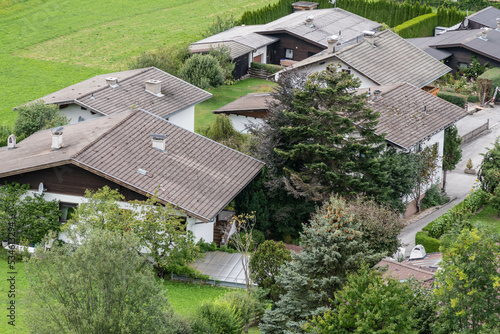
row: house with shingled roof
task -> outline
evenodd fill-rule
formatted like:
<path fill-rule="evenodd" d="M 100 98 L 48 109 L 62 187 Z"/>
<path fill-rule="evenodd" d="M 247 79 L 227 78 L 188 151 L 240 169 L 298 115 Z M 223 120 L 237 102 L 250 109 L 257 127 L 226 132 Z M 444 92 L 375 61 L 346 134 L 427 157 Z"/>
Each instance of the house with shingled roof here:
<path fill-rule="evenodd" d="M 188 130 L 194 131 L 194 106 L 212 96 L 212 94 L 154 67 L 151 67 L 101 75 L 91 78 L 40 98 L 47 104 L 56 104 L 65 115 L 74 123 L 132 110 L 140 108 L 167 120 Z"/>
<path fill-rule="evenodd" d="M 363 39 L 363 31 L 376 31 L 382 26 L 378 23 L 367 19 L 339 8 L 329 8 L 327 9 L 299 10 L 269 23 L 260 25 L 237 26 L 215 35 L 206 38 L 191 44 L 190 51 L 194 53 L 207 53 L 212 48 L 216 48 L 221 45 L 228 47 L 232 58 L 236 65 L 233 76 L 237 79 L 246 74 L 252 62 L 271 64 L 280 64 L 282 59 L 293 62 L 300 61 L 324 50 L 328 47 L 327 38 L 332 35 L 340 35 L 339 43 L 342 47 L 353 44 Z"/>
<path fill-rule="evenodd" d="M 294 70 L 301 73 L 310 74 L 324 70 L 332 63 L 339 66 L 340 70 L 348 72 L 361 81 L 361 88 L 375 86 L 389 85 L 402 82 L 406 82 L 421 88 L 425 87 L 452 70 L 449 67 L 391 31 L 386 30 L 374 33 L 366 32 L 363 40 L 353 45 L 339 49 L 339 37 L 331 36 L 328 49 L 301 61 L 277 73 L 277 77 L 285 71 Z"/>
<path fill-rule="evenodd" d="M 260 173 L 264 163 L 183 128 L 159 116 L 145 110 L 134 110 L 116 113 L 84 122 L 67 125 L 57 131 L 45 130 L 37 132 L 10 148 L 0 149 L 0 182 L 29 184 L 32 192 L 43 191 L 46 199 L 59 201 L 62 209 L 75 206 L 83 201 L 86 189 L 96 190 L 106 186 L 119 191 L 127 201 L 137 199 L 142 200 L 149 196 L 156 194 L 159 202 L 165 204 L 170 203 L 186 218 L 187 228 L 193 232 L 197 240 L 202 238 L 209 243 L 219 231 L 218 226 L 219 213 Z"/>

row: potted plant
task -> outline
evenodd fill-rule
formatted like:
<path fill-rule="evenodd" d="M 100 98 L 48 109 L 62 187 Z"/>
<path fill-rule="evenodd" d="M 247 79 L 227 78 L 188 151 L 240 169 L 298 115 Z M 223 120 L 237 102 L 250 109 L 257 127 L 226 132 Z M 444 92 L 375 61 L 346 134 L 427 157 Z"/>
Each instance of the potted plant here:
<path fill-rule="evenodd" d="M 473 164 L 471 159 L 469 158 L 465 168 L 464 172 L 468 174 L 476 174 L 476 170 L 474 169 L 473 168 Z"/>

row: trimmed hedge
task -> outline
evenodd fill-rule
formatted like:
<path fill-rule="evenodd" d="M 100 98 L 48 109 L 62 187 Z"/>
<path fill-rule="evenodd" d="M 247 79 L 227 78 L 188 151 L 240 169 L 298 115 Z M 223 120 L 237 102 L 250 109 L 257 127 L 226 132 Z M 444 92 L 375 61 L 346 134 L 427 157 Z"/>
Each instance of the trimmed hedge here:
<path fill-rule="evenodd" d="M 440 240 L 430 237 L 426 234 L 428 233 L 426 232 L 421 231 L 416 233 L 415 239 L 415 243 L 416 245 L 420 244 L 423 245 L 427 253 L 438 252 L 439 252 L 440 242 Z"/>
<path fill-rule="evenodd" d="M 268 72 L 272 74 L 276 73 L 285 68 L 284 66 L 276 65 L 272 64 L 268 64 L 253 62 L 251 62 L 251 67 L 253 68 L 266 70 Z"/>
<path fill-rule="evenodd" d="M 467 101 L 471 103 L 478 103 L 479 101 L 479 97 L 475 95 L 468 95 L 467 97 Z"/>
<path fill-rule="evenodd" d="M 439 97 L 462 108 L 465 108 L 465 105 L 467 101 L 467 96 L 462 95 L 448 92 L 439 92 L 437 96 Z"/>
<path fill-rule="evenodd" d="M 436 13 L 431 13 L 416 17 L 399 25 L 394 27 L 394 31 L 403 38 L 407 38 L 428 37 L 434 36 L 434 29 L 438 24 L 438 19 Z"/>

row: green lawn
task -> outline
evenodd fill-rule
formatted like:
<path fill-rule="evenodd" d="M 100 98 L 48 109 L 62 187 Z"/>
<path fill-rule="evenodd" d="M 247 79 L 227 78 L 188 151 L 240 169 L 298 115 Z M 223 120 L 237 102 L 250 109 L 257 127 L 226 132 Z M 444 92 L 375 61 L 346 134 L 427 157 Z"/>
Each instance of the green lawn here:
<path fill-rule="evenodd" d="M 14 107 L 93 76 L 115 70 L 125 70 L 130 58 L 144 51 L 167 45 L 187 44 L 197 40 L 218 14 L 231 14 L 238 16 L 247 10 L 259 8 L 270 3 L 266 0 L 257 0 L 250 2 L 243 0 L 146 0 L 139 2 L 131 0 L 88 1 L 70 0 L 0 0 L 0 79 L 2 86 L 0 93 L 0 125 L 12 125 L 15 119 Z"/>
<path fill-rule="evenodd" d="M 239 81 L 234 85 L 230 86 L 221 86 L 217 88 L 212 88 L 207 91 L 213 94 L 213 97 L 195 106 L 195 129 L 198 133 L 199 129 L 211 123 L 215 119 L 215 115 L 211 112 L 249 93 L 271 92 L 277 84 L 273 82 L 261 79 L 250 78 Z"/>
<path fill-rule="evenodd" d="M 496 233 L 500 233 L 500 219 L 497 214 L 497 211 L 491 206 L 487 205 L 478 213 L 469 220 L 476 226 L 481 229 L 482 228 L 492 228 L 498 232 Z"/>

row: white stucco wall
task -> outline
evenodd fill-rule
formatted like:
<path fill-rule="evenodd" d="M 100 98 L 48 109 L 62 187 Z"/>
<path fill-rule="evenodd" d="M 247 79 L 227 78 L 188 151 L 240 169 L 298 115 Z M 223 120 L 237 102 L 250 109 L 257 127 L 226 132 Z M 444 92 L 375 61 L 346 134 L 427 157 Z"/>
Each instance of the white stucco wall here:
<path fill-rule="evenodd" d="M 243 133 L 247 133 L 248 131 L 247 125 L 250 124 L 260 124 L 264 123 L 264 120 L 260 118 L 249 117 L 240 115 L 230 114 L 229 117 L 231 119 L 233 127 L 236 130 Z"/>
<path fill-rule="evenodd" d="M 79 116 L 80 117 L 82 117 L 84 121 L 97 118 L 104 116 L 98 113 L 93 114 L 88 110 L 83 110 L 80 105 L 76 104 L 72 103 L 74 104 L 71 104 L 67 107 L 59 110 L 70 119 L 70 124 L 78 123 Z"/>
<path fill-rule="evenodd" d="M 309 67 L 305 67 L 297 70 L 302 73 L 306 73 L 309 75 L 313 73 L 321 71 L 326 70 L 327 65 L 332 63 L 336 65 L 340 64 L 340 69 L 346 70 L 350 70 L 352 75 L 357 78 L 361 79 L 361 84 L 360 88 L 363 88 L 377 86 L 379 85 L 373 81 L 359 72 L 351 68 L 346 64 L 338 59 L 335 57 L 326 61 L 322 64 L 315 64 Z"/>
<path fill-rule="evenodd" d="M 213 242 L 213 235 L 214 223 L 204 223 L 194 218 L 187 217 L 187 230 L 192 231 L 195 237 L 196 242 L 202 238 L 209 243 Z M 56 201 L 78 205 L 86 201 L 85 197 L 61 194 L 48 192 L 44 192 L 44 198 L 49 201 L 56 200 Z M 123 209 L 131 209 L 131 205 L 126 202 L 118 202 L 119 206 Z M 63 231 L 59 235 L 59 239 L 68 242 L 67 233 Z M 175 211 L 181 216 L 186 216 L 185 214 L 179 211 Z M 37 191 L 31 190 L 27 193 L 32 194 L 37 193 Z"/>
<path fill-rule="evenodd" d="M 263 63 L 265 64 L 267 60 L 267 46 L 266 46 L 259 48 L 255 51 L 254 51 L 250 60 L 248 61 L 251 62 L 252 62 L 254 57 L 256 57 L 260 55 L 262 55 L 261 59 L 261 63 Z M 249 65 L 250 67 L 250 64 Z"/>
<path fill-rule="evenodd" d="M 183 109 L 168 117 L 167 118 L 170 122 L 181 127 L 190 131 L 194 132 L 195 109 L 194 105 Z"/>

